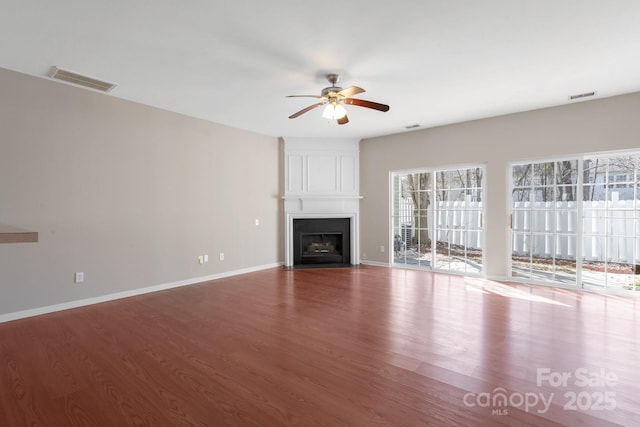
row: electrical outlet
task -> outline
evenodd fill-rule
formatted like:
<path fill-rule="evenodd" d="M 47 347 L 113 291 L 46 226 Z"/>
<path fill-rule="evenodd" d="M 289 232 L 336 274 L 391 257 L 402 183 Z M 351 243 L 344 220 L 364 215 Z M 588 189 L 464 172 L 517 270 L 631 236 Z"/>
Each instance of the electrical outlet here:
<path fill-rule="evenodd" d="M 199 264 L 203 264 L 205 262 L 204 260 L 204 256 L 198 256 L 198 260 Z"/>
<path fill-rule="evenodd" d="M 209 262 L 209 259 L 208 254 L 206 254 L 203 256 L 204 260 L 205 263 Z"/>
<path fill-rule="evenodd" d="M 77 283 L 83 283 L 84 281 L 84 273 L 82 272 L 77 272 L 75 273 L 74 282 Z"/>
<path fill-rule="evenodd" d="M 259 219 L 255 219 L 255 225 L 258 226 L 260 225 Z"/>
<path fill-rule="evenodd" d="M 219 255 L 219 259 L 220 261 L 224 261 L 225 257 L 225 254 L 221 252 Z"/>
<path fill-rule="evenodd" d="M 385 252 L 385 247 L 386 246 L 382 245 L 380 247 L 380 252 L 383 253 Z"/>

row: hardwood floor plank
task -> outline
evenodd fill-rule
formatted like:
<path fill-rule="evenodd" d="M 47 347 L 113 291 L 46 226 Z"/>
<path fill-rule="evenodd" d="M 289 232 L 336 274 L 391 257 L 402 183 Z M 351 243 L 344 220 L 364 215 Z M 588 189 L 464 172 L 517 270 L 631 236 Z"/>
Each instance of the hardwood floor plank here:
<path fill-rule="evenodd" d="M 640 393 L 638 300 L 634 299 L 417 271 L 365 266 L 360 268 L 287 270 L 277 268 L 51 314 L 0 324 L 0 425 L 94 426 L 281 426 L 359 426 L 476 425 L 481 426 L 640 425 L 640 410 L 636 402 Z M 615 375 L 614 384 L 576 385 L 579 369 L 590 375 Z M 554 375 L 570 374 L 566 384 L 556 386 L 538 378 L 540 368 Z M 605 392 L 612 393 L 616 408 L 592 409 L 593 402 Z M 549 406 L 537 403 L 526 408 L 523 398 L 549 397 Z M 582 408 L 571 409 L 566 393 L 573 393 Z M 502 392 L 515 400 L 503 405 L 496 398 Z"/>

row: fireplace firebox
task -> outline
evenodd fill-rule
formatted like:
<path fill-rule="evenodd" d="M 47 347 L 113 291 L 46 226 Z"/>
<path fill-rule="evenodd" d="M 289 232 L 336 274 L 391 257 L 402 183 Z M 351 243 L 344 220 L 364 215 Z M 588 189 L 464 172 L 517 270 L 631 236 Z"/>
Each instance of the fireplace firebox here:
<path fill-rule="evenodd" d="M 323 266 L 350 265 L 350 218 L 305 218 L 293 220 L 293 258 L 294 266 Z"/>

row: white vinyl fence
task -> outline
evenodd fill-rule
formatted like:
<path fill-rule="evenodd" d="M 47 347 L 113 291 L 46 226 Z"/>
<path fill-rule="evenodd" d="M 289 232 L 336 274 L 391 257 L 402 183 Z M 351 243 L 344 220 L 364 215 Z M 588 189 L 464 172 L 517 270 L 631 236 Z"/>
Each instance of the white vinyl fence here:
<path fill-rule="evenodd" d="M 515 202 L 513 214 L 513 254 L 528 254 L 531 250 L 532 256 L 566 259 L 575 259 L 576 235 L 580 235 L 578 227 L 576 202 Z M 640 255 L 640 239 L 635 238 L 640 228 L 640 206 L 635 200 L 617 200 L 610 201 L 591 201 L 583 202 L 582 240 L 584 258 L 589 261 L 602 261 L 626 263 L 637 263 Z"/>
<path fill-rule="evenodd" d="M 481 229 L 482 225 L 482 202 L 460 201 L 454 202 L 437 202 L 436 209 L 436 219 L 435 223 L 436 231 L 436 240 L 448 242 L 453 245 L 461 245 L 469 248 L 480 249 L 482 245 L 482 233 Z M 402 198 L 399 207 L 399 222 L 404 229 L 413 227 L 413 203 L 411 199 L 407 198 Z M 401 234 L 406 245 L 411 236 L 415 235 L 415 229 L 409 233 L 405 232 Z"/>
<path fill-rule="evenodd" d="M 582 234 L 578 228 L 578 217 L 577 202 L 514 202 L 512 224 L 513 229 L 512 246 L 513 253 L 517 255 L 526 255 L 530 253 L 536 257 L 552 257 L 571 260 L 576 258 L 576 236 L 582 235 L 583 255 L 587 261 L 602 261 L 626 263 L 640 263 L 640 201 L 628 200 L 615 200 L 610 201 L 593 201 L 583 202 Z M 456 202 L 438 202 L 436 206 L 436 218 L 435 223 L 437 240 L 479 249 L 481 248 L 481 225 L 482 202 L 458 201 Z M 410 198 L 402 198 L 398 208 L 398 223 L 405 229 L 413 227 L 413 205 Z"/>

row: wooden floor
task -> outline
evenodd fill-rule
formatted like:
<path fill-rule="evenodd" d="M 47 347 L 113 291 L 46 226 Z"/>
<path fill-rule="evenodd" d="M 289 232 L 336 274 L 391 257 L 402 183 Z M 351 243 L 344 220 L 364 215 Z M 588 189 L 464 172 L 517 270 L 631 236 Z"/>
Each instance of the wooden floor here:
<path fill-rule="evenodd" d="M 547 425 L 640 425 L 640 300 L 534 286 L 506 285 L 489 281 L 417 271 L 366 266 L 359 268 L 286 270 L 278 268 L 37 317 L 0 324 L 0 426 L 269 426 L 292 425 L 308 426 Z"/>

